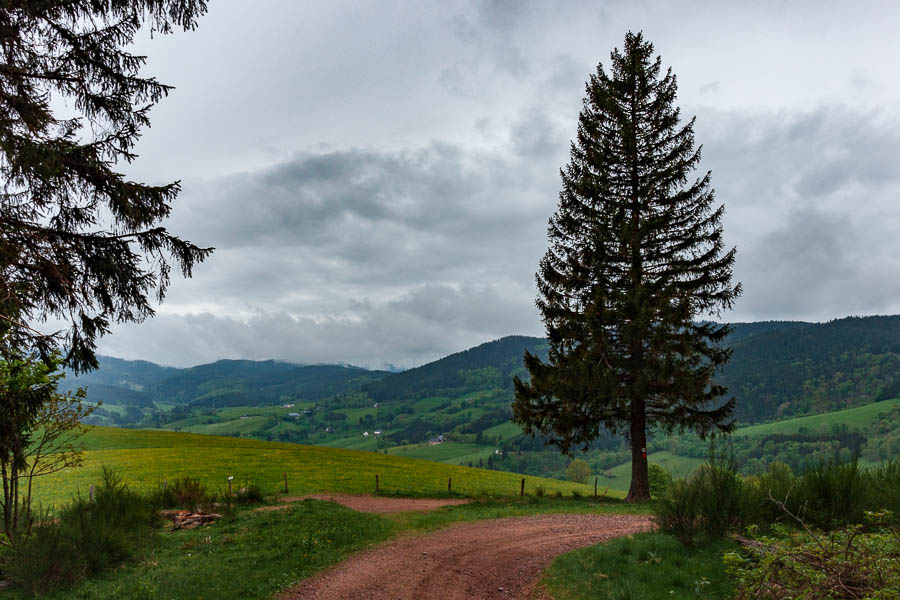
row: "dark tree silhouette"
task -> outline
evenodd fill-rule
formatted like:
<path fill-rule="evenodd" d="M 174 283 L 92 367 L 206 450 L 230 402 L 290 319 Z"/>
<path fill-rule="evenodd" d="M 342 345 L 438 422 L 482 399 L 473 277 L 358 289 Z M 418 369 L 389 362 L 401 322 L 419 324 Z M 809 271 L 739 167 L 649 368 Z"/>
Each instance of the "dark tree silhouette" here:
<path fill-rule="evenodd" d="M 108 331 L 112 322 L 140 321 L 153 314 L 149 297 L 164 298 L 173 264 L 185 275 L 212 252 L 176 237 L 160 226 L 179 190 L 179 182 L 154 186 L 129 180 L 115 166 L 135 159 L 133 149 L 141 128 L 149 125 L 148 110 L 172 88 L 139 73 L 146 60 L 125 50 L 142 27 L 165 35 L 176 28 L 193 29 L 199 16 L 206 12 L 206 0 L 11 0 L 0 2 L 0 211 L 0 339 L 11 354 L 38 349 L 46 358 L 55 344 L 65 344 L 65 363 L 77 371 L 96 367 L 95 340 Z M 66 330 L 50 335 L 38 330 L 47 318 L 67 322 Z"/>
<path fill-rule="evenodd" d="M 526 351 L 525 358 L 531 381 L 515 380 L 514 420 L 529 433 L 543 435 L 567 453 L 575 446 L 586 447 L 605 430 L 624 433 L 632 446 L 632 481 L 628 496 L 631 501 L 650 500 L 645 451 L 648 426 L 670 430 L 694 429 L 701 435 L 730 429 L 734 400 L 720 400 L 727 390 L 710 382 L 714 371 L 728 360 L 731 351 L 720 345 L 729 327 L 696 320 L 730 307 L 742 289 L 730 283 L 735 251 L 723 249 L 721 221 L 725 207 L 715 207 L 709 172 L 692 181 L 690 177 L 700 161 L 700 149 L 694 147 L 693 120 L 682 125 L 675 101 L 677 84 L 671 70 L 661 72 L 661 60 L 641 34 L 627 33 L 623 50 L 611 53 L 610 75 L 600 65 L 588 81 L 576 139 L 571 145 L 570 162 L 564 171 L 558 209 L 548 224 L 549 247 L 536 274 L 539 296 L 536 303 L 542 314 L 550 349 L 547 363 Z"/>

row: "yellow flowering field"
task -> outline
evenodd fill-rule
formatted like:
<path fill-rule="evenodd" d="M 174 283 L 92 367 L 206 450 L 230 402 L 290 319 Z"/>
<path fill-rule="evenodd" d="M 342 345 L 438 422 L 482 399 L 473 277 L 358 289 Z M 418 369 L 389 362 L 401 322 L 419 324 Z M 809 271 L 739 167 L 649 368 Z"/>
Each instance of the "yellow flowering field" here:
<path fill-rule="evenodd" d="M 522 477 L 526 479 L 526 494 L 534 495 L 538 485 L 548 494 L 559 492 L 569 496 L 574 491 L 586 495 L 594 493 L 590 486 L 505 472 L 465 467 L 371 452 L 155 430 L 135 430 L 90 426 L 82 440 L 85 450 L 84 466 L 35 480 L 36 500 L 45 506 L 58 505 L 77 493 L 86 494 L 89 485 L 97 481 L 102 465 L 115 469 L 136 489 L 149 490 L 165 481 L 185 476 L 199 477 L 212 491 L 226 489 L 228 476 L 233 476 L 235 486 L 254 481 L 266 495 L 283 491 L 283 474 L 287 474 L 290 495 L 326 491 L 356 493 L 369 493 L 375 490 L 375 474 L 379 476 L 381 492 L 405 495 L 446 495 L 448 478 L 452 478 L 452 491 L 465 496 L 518 496 Z M 624 492 L 614 492 L 618 496 L 624 496 Z"/>

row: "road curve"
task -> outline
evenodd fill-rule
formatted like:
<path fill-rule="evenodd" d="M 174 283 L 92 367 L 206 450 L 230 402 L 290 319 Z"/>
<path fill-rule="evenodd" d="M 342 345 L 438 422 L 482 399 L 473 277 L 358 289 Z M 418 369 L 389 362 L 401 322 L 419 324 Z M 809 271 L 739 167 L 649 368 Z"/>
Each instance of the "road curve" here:
<path fill-rule="evenodd" d="M 458 524 L 430 534 L 402 537 L 356 555 L 298 584 L 280 595 L 280 600 L 415 600 L 526 599 L 532 592 L 542 571 L 556 556 L 574 549 L 599 543 L 617 537 L 651 529 L 652 525 L 648 516 L 579 514 L 551 514 L 528 517 L 509 518 Z"/>

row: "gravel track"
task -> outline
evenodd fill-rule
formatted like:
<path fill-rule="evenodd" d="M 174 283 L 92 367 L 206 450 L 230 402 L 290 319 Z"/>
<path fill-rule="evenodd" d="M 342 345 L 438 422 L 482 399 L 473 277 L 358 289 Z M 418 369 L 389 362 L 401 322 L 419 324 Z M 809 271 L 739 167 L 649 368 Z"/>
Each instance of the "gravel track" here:
<path fill-rule="evenodd" d="M 535 516 L 499 519 L 458 524 L 430 534 L 405 536 L 360 553 L 300 583 L 279 596 L 280 600 L 418 600 L 527 599 L 533 594 L 541 572 L 556 556 L 574 549 L 603 542 L 612 538 L 652 529 L 650 517 L 630 515 L 551 514 Z"/>

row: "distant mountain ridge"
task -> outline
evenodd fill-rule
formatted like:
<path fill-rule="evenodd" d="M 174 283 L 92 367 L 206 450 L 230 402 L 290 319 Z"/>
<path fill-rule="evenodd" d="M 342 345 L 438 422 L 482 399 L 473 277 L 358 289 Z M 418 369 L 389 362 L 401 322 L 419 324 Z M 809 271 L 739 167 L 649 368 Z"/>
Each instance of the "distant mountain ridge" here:
<path fill-rule="evenodd" d="M 90 401 L 150 407 L 155 401 L 181 405 L 210 406 L 269 405 L 291 400 L 316 401 L 351 394 L 379 403 L 492 389 L 510 391 L 513 375 L 526 375 L 521 361 L 525 349 L 546 357 L 547 346 L 544 338 L 508 336 L 406 371 L 395 373 L 337 365 L 304 366 L 280 361 L 223 360 L 187 369 L 166 368 L 146 362 L 102 357 L 100 370 L 65 380 L 64 389 L 86 384 Z M 844 409 L 900 395 L 900 316 L 848 317 L 824 323 L 788 321 L 737 323 L 727 342 L 734 350 L 731 362 L 714 379 L 727 386 L 738 401 L 736 416 L 741 422 L 758 422 L 778 417 Z"/>
<path fill-rule="evenodd" d="M 86 386 L 89 401 L 138 406 L 152 406 L 154 402 L 183 405 L 211 406 L 265 405 L 299 400 L 314 401 L 355 390 L 365 384 L 390 374 L 384 371 L 372 371 L 357 367 L 338 365 L 299 365 L 282 361 L 220 360 L 209 364 L 183 369 L 163 367 L 144 361 L 129 361 L 100 355 L 98 370 L 75 377 L 70 373 L 61 383 L 60 389 L 64 391 Z"/>

